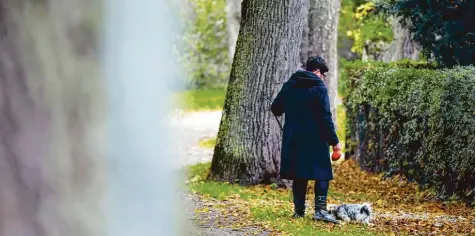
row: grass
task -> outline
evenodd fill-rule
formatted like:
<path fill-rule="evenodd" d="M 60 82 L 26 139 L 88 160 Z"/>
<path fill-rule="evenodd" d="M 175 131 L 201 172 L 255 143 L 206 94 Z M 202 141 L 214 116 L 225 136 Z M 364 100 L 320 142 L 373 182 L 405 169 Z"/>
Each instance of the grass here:
<path fill-rule="evenodd" d="M 269 199 L 277 199 L 286 201 L 290 201 L 292 199 L 289 191 L 280 189 L 276 189 L 272 186 L 255 186 L 246 188 L 235 184 L 231 184 L 224 182 L 205 181 L 208 174 L 211 163 L 201 163 L 194 165 L 188 167 L 188 176 L 190 189 L 203 195 L 221 200 L 226 200 L 227 197 L 231 195 L 236 195 L 245 200 L 254 199 L 266 200 Z"/>
<path fill-rule="evenodd" d="M 227 89 L 223 88 L 218 89 L 211 89 L 195 90 L 191 90 L 175 93 L 175 100 L 178 106 L 182 108 L 187 111 L 215 110 L 221 110 L 223 107 L 225 98 L 226 90 Z"/>
<path fill-rule="evenodd" d="M 344 105 L 338 105 L 337 108 L 337 126 L 338 128 L 336 132 L 337 132 L 337 135 L 341 143 L 342 147 L 342 151 L 344 154 L 345 150 L 345 146 L 346 120 L 346 113 Z"/>
<path fill-rule="evenodd" d="M 207 148 L 212 149 L 214 148 L 216 142 L 216 138 L 211 138 L 207 139 L 203 139 L 199 140 L 199 146 L 203 148 Z"/>
<path fill-rule="evenodd" d="M 337 122 L 337 127 L 336 132 L 338 137 L 341 144 L 342 150 L 343 151 L 340 152 L 345 153 L 345 140 L 346 126 L 346 111 L 344 105 L 338 105 L 337 108 L 337 116 L 336 114 Z M 333 152 L 332 147 L 329 148 L 329 149 L 331 153 Z"/>
<path fill-rule="evenodd" d="M 208 170 L 210 166 L 210 163 L 200 163 L 198 164 L 192 165 L 187 168 L 187 172 L 188 178 L 189 180 L 194 179 L 196 179 L 196 181 L 201 181 L 205 180 L 208 174 Z"/>

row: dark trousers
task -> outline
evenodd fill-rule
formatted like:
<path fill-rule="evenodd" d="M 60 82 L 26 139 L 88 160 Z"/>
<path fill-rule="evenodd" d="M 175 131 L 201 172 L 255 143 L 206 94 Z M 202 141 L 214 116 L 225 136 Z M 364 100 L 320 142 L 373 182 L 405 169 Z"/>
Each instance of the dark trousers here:
<path fill-rule="evenodd" d="M 308 180 L 302 180 L 298 179 L 293 181 L 292 189 L 293 193 L 293 199 L 295 207 L 295 211 L 302 214 L 305 210 L 305 200 L 307 189 Z M 324 209 L 325 211 L 326 205 L 326 200 L 328 192 L 329 184 L 329 180 L 316 180 L 314 188 L 315 194 L 315 209 L 317 210 Z"/>

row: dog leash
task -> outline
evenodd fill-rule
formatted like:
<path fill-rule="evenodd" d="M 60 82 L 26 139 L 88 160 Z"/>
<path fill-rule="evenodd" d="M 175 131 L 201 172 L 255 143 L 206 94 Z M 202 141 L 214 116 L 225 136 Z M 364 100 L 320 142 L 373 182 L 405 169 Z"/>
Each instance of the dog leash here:
<path fill-rule="evenodd" d="M 331 194 L 330 193 L 329 191 L 328 194 L 330 196 L 332 196 L 330 197 L 339 202 L 339 204 L 343 204 L 340 200 L 336 198 Z"/>

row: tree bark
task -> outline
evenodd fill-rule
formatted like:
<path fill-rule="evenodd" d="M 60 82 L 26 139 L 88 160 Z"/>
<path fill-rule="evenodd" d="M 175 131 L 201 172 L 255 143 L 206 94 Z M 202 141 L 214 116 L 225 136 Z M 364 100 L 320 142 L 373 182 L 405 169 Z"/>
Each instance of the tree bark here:
<path fill-rule="evenodd" d="M 230 62 L 234 61 L 233 60 L 234 55 L 238 36 L 240 27 L 241 13 L 241 6 L 242 0 L 227 0 L 227 23 L 229 46 L 229 52 Z"/>
<path fill-rule="evenodd" d="M 390 17 L 390 23 L 391 23 L 394 35 L 394 40 L 390 44 L 386 50 L 382 53 L 378 60 L 386 62 L 396 61 L 401 60 L 406 58 L 412 60 L 418 60 L 419 51 L 419 47 L 417 43 L 412 39 L 411 34 L 409 30 L 405 28 L 399 23 L 398 18 Z"/>
<path fill-rule="evenodd" d="M 300 49 L 300 68 L 297 69 L 301 69 L 305 70 L 306 66 L 306 63 L 308 59 L 311 55 L 310 50 L 310 40 L 309 11 L 309 7 L 303 9 L 303 13 L 304 23 L 303 27 L 302 34 Z"/>
<path fill-rule="evenodd" d="M 32 236 L 91 235 L 105 235 L 104 209 L 101 200 L 105 190 L 103 181 L 104 165 L 103 139 L 104 97 L 101 95 L 96 40 L 99 25 L 97 19 L 99 6 L 96 1 L 25 1 L 7 1 L 1 12 L 0 71 L 0 235 Z"/>
<path fill-rule="evenodd" d="M 337 51 L 338 29 L 338 22 L 340 7 L 340 0 L 310 0 L 308 17 L 309 33 L 309 40 L 308 57 L 318 55 L 324 58 L 328 64 L 329 70 L 326 77 L 325 82 L 328 89 L 332 115 L 334 123 L 337 124 L 336 119 L 337 104 L 338 98 L 337 90 L 338 86 L 337 82 L 338 78 L 338 55 Z"/>
<path fill-rule="evenodd" d="M 239 183 L 243 185 L 263 183 L 279 182 L 279 172 L 281 141 L 282 134 L 278 125 L 270 110 L 270 100 L 275 97 L 282 83 L 290 77 L 299 64 L 299 49 L 302 33 L 302 27 L 304 22 L 302 17 L 303 11 L 308 5 L 306 0 L 287 0 L 277 1 L 245 0 L 242 5 L 242 16 L 236 51 L 234 58 L 223 112 L 213 157 L 209 179 Z"/>

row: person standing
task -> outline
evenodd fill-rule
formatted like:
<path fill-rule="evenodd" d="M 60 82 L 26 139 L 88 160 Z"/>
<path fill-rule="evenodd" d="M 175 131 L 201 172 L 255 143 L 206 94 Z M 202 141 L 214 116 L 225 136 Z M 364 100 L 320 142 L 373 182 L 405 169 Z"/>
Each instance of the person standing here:
<path fill-rule="evenodd" d="M 324 59 L 319 56 L 308 58 L 306 65 L 306 70 L 297 70 L 283 86 L 271 106 L 272 113 L 276 116 L 281 116 L 285 113 L 285 121 L 283 129 L 283 134 L 280 173 L 282 179 L 294 180 L 292 187 L 294 207 L 294 218 L 304 217 L 305 211 L 305 199 L 308 181 L 315 180 L 315 210 L 314 219 L 327 222 L 340 223 L 327 212 L 327 197 L 329 185 L 329 181 L 333 179 L 333 175 L 330 157 L 329 145 L 333 146 L 334 150 L 340 150 L 341 148 L 335 129 L 330 108 L 328 92 L 324 83 L 325 73 L 329 70 Z"/>

